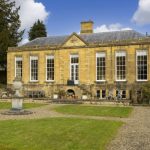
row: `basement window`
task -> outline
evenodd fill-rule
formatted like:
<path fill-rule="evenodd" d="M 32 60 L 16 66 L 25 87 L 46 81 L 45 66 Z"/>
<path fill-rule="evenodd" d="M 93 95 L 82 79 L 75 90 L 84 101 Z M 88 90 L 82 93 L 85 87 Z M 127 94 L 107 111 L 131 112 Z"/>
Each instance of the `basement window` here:
<path fill-rule="evenodd" d="M 106 90 L 102 90 L 102 99 L 106 98 Z"/>
<path fill-rule="evenodd" d="M 122 92 L 122 99 L 126 99 L 126 91 L 124 89 Z"/>
<path fill-rule="evenodd" d="M 97 98 L 100 98 L 101 97 L 100 92 L 100 90 L 97 90 L 97 94 L 96 92 L 97 96 L 96 94 Z"/>

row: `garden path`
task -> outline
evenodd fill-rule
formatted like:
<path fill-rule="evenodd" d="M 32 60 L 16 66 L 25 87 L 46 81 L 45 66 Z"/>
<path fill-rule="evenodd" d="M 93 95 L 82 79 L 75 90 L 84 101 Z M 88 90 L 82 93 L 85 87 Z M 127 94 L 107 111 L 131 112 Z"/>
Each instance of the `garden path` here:
<path fill-rule="evenodd" d="M 131 116 L 125 121 L 127 123 L 121 127 L 117 136 L 111 143 L 108 147 L 108 150 L 150 150 L 150 107 L 135 107 L 133 112 Z"/>

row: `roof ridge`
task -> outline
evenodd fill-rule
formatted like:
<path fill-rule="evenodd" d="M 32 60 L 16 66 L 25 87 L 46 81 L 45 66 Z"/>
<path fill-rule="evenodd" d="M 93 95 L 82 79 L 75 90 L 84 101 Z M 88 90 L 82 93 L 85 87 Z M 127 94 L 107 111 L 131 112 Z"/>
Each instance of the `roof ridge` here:
<path fill-rule="evenodd" d="M 70 35 L 55 35 L 53 36 L 42 37 L 38 37 L 31 41 L 28 42 L 30 42 L 34 41 L 38 39 L 53 38 L 56 37 L 65 37 Z"/>
<path fill-rule="evenodd" d="M 53 36 L 47 36 L 47 38 L 52 37 L 60 37 L 71 36 L 69 35 L 53 35 L 55 36 L 51 35 Z"/>
<path fill-rule="evenodd" d="M 96 34 L 105 33 L 109 33 L 122 32 L 127 32 L 131 31 L 129 32 L 133 31 L 137 33 L 141 33 L 137 31 L 132 29 L 131 30 L 129 29 L 127 30 L 122 30 L 114 31 L 110 31 L 106 32 L 108 31 L 104 32 L 100 32 L 89 34 L 78 34 L 81 35 L 89 35 Z"/>

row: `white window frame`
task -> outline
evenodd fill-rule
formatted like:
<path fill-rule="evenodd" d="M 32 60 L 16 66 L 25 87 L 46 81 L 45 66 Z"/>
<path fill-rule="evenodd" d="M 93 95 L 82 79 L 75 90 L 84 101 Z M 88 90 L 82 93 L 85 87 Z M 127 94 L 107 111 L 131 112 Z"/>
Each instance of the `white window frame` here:
<path fill-rule="evenodd" d="M 136 81 L 140 82 L 144 82 L 148 81 L 148 50 L 136 50 Z M 137 63 L 137 59 L 138 53 L 142 53 L 143 55 L 140 56 L 147 55 L 147 79 L 145 80 L 138 79 L 138 74 Z"/>
<path fill-rule="evenodd" d="M 32 80 L 31 77 L 31 61 L 34 60 L 38 60 L 38 64 L 39 62 L 38 56 L 30 56 L 30 82 L 38 82 L 38 80 Z M 39 71 L 39 64 L 38 66 L 38 70 L 37 75 Z M 38 74 L 38 78 L 39 80 L 39 76 Z"/>
<path fill-rule="evenodd" d="M 23 60 L 22 57 L 17 56 L 19 57 L 17 57 L 16 55 L 15 60 L 15 79 L 17 77 L 16 70 L 17 69 L 16 66 L 16 62 L 18 61 L 22 61 Z M 21 69 L 22 69 L 22 68 L 21 67 Z M 22 79 L 22 76 L 21 77 Z"/>
<path fill-rule="evenodd" d="M 77 54 L 71 54 L 70 57 L 70 80 L 72 80 L 71 77 L 72 76 L 71 72 L 72 74 L 71 69 L 72 66 L 71 59 L 74 58 L 78 57 L 78 63 L 74 63 L 73 65 L 78 65 L 78 80 L 74 80 L 74 84 L 79 84 L 79 55 Z"/>
<path fill-rule="evenodd" d="M 126 68 L 127 70 L 126 63 L 126 58 L 127 56 L 126 51 L 116 51 L 115 54 L 115 81 L 120 82 L 126 82 L 126 71 L 127 73 Z M 117 57 L 120 56 L 125 56 L 125 79 L 119 80 L 121 79 L 117 79 Z"/>
<path fill-rule="evenodd" d="M 100 89 L 102 90 L 97 90 L 96 93 L 96 97 L 97 95 L 97 91 L 100 91 L 100 95 L 99 99 L 103 100 L 104 99 L 106 99 L 106 95 L 107 93 L 106 89 Z M 102 91 L 105 91 L 105 97 L 103 98 L 102 95 Z"/>
<path fill-rule="evenodd" d="M 55 78 L 55 59 L 54 62 L 54 80 L 48 80 L 47 77 L 47 72 L 48 74 L 47 69 L 47 60 L 50 59 L 54 59 L 54 55 L 47 55 L 46 58 L 46 82 L 54 82 Z"/>
<path fill-rule="evenodd" d="M 97 52 L 96 55 L 96 82 L 106 82 L 106 52 Z M 97 68 L 97 58 L 100 57 L 102 58 L 105 57 L 105 79 L 103 80 L 97 80 L 97 74 L 98 76 L 97 71 L 98 73 Z"/>

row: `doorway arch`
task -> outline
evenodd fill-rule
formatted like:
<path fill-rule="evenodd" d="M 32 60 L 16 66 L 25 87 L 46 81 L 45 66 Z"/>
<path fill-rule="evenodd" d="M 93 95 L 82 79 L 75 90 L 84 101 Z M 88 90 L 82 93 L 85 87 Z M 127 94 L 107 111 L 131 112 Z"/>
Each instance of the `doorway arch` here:
<path fill-rule="evenodd" d="M 70 89 L 68 89 L 67 92 L 66 92 L 68 97 L 73 98 L 75 97 L 75 93 L 74 90 Z"/>

